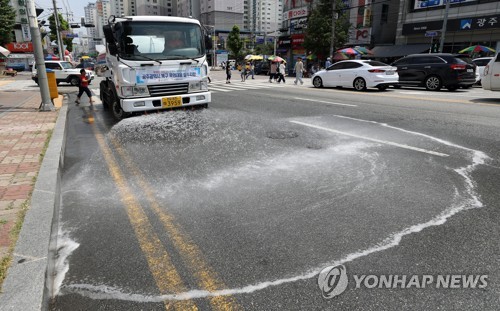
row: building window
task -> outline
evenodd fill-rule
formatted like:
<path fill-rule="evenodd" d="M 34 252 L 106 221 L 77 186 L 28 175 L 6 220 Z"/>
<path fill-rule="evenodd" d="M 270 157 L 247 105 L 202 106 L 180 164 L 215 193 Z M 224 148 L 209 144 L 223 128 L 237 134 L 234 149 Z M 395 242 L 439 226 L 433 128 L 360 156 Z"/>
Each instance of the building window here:
<path fill-rule="evenodd" d="M 388 22 L 389 10 L 389 5 L 387 4 L 383 4 L 382 7 L 381 19 L 381 23 L 386 23 Z"/>

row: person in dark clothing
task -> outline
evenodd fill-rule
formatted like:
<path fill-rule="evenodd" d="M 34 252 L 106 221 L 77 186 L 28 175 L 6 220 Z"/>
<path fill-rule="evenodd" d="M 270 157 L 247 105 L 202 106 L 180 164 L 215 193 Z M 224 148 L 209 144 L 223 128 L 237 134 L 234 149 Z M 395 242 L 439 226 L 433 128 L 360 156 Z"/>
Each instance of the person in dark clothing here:
<path fill-rule="evenodd" d="M 92 93 L 88 87 L 89 83 L 89 79 L 86 74 L 85 69 L 81 69 L 80 72 L 81 73 L 80 78 L 79 92 L 77 96 L 76 103 L 78 106 L 80 103 L 80 99 L 84 92 L 86 93 L 89 98 L 90 102 L 90 105 L 93 105 Z"/>
<path fill-rule="evenodd" d="M 226 69 L 226 83 L 230 83 L 231 75 L 231 68 L 230 64 L 227 63 L 226 66 L 225 71 Z"/>

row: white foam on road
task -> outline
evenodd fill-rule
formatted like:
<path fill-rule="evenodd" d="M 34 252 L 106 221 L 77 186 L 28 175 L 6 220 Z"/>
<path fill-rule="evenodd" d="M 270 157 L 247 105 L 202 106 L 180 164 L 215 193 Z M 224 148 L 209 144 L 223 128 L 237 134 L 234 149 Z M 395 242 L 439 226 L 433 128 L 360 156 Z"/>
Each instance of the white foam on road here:
<path fill-rule="evenodd" d="M 57 239 L 57 249 L 55 266 L 54 271 L 55 275 L 53 277 L 52 287 L 50 291 L 53 298 L 58 295 L 63 281 L 65 276 L 69 269 L 69 264 L 68 257 L 78 248 L 80 244 L 74 241 L 70 238 L 68 233 L 64 232 L 59 228 Z"/>
<path fill-rule="evenodd" d="M 412 134 L 428 138 L 446 145 L 471 152 L 471 164 L 455 169 L 456 173 L 464 179 L 465 187 L 465 194 L 461 196 L 457 188 L 455 192 L 456 200 L 463 196 L 462 202 L 457 202 L 436 216 L 425 222 L 420 223 L 391 234 L 382 242 L 365 249 L 345 255 L 344 257 L 321 264 L 303 273 L 293 276 L 251 284 L 237 288 L 225 289 L 210 292 L 202 290 L 192 290 L 177 294 L 155 295 L 136 293 L 130 293 L 123 289 L 111 286 L 84 284 L 71 284 L 61 287 L 61 294 L 78 294 L 93 299 L 111 299 L 140 302 L 159 302 L 169 300 L 185 300 L 218 296 L 248 294 L 276 286 L 314 278 L 327 266 L 333 266 L 347 263 L 360 258 L 398 246 L 404 237 L 411 234 L 420 232 L 427 228 L 444 224 L 449 218 L 465 210 L 484 207 L 475 189 L 475 183 L 471 175 L 478 166 L 484 164 L 489 157 L 483 152 L 462 146 L 425 134 L 406 130 L 373 121 L 355 119 L 359 121 L 374 123 Z"/>

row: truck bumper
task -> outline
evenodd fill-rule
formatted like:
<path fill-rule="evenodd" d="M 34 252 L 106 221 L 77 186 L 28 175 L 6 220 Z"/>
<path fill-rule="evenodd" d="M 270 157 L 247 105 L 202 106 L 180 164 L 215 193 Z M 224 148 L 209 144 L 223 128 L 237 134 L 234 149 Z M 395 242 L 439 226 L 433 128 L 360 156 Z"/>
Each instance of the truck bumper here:
<path fill-rule="evenodd" d="M 126 99 L 120 99 L 121 104 L 122 108 L 125 112 L 136 112 L 152 110 L 165 109 L 193 106 L 207 104 L 211 102 L 211 92 L 200 92 L 198 93 L 192 93 L 173 96 L 157 97 L 134 98 Z M 177 97 L 177 96 L 181 97 L 182 102 L 182 106 L 170 107 L 163 107 L 162 102 L 162 98 Z"/>

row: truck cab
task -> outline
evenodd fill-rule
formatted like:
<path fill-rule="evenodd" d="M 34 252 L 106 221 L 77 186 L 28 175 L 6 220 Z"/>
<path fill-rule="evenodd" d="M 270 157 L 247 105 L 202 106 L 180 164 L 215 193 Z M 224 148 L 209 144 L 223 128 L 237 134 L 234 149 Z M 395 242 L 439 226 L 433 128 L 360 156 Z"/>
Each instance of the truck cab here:
<path fill-rule="evenodd" d="M 112 16 L 104 29 L 106 40 L 106 64 L 103 70 L 99 70 L 101 76 L 106 78 L 100 85 L 102 102 L 105 107 L 110 109 L 116 119 L 121 119 L 134 112 L 167 109 L 178 107 L 199 106 L 207 107 L 211 100 L 211 94 L 208 90 L 208 66 L 206 54 L 212 45 L 208 33 L 197 20 L 190 18 L 163 16 L 137 16 L 116 18 Z"/>

